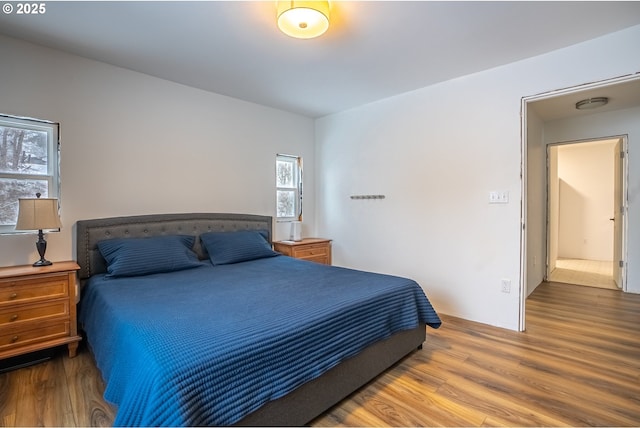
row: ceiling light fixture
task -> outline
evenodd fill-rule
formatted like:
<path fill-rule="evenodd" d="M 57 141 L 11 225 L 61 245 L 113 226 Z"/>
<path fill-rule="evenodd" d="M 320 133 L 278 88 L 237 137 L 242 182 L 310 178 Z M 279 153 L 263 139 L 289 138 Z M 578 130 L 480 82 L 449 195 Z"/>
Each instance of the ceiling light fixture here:
<path fill-rule="evenodd" d="M 287 35 L 296 38 L 306 39 L 318 37 L 326 32 L 329 26 L 329 1 L 277 1 L 277 24 L 280 30 Z"/>
<path fill-rule="evenodd" d="M 585 99 L 580 101 L 575 104 L 575 108 L 579 110 L 594 109 L 603 106 L 607 104 L 609 100 L 607 97 L 595 97 L 593 98 Z"/>

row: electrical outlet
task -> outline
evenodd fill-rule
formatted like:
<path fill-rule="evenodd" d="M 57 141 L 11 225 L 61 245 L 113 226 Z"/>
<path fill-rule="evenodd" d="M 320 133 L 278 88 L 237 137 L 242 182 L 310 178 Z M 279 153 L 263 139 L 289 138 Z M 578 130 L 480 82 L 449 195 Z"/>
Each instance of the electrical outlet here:
<path fill-rule="evenodd" d="M 511 283 L 512 282 L 508 279 L 502 279 L 501 282 L 501 291 L 504 293 L 510 293 Z"/>

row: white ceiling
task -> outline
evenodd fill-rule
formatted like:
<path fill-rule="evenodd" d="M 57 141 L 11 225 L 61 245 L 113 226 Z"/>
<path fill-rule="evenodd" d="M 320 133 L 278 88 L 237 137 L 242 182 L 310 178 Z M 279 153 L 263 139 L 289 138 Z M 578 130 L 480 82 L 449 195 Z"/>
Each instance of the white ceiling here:
<path fill-rule="evenodd" d="M 574 116 L 585 115 L 640 106 L 640 74 L 634 78 L 629 77 L 623 81 L 593 88 L 584 89 L 578 88 L 572 88 L 570 93 L 554 96 L 530 103 L 529 107 L 533 109 L 542 121 L 549 121 L 563 119 Z M 606 96 L 609 100 L 607 105 L 593 110 L 576 110 L 575 106 L 577 102 L 585 99 Z"/>
<path fill-rule="evenodd" d="M 292 39 L 279 32 L 275 25 L 275 1 L 213 1 L 69 2 L 47 1 L 45 15 L 0 14 L 0 33 L 198 88 L 312 117 L 319 117 L 439 82 L 548 52 L 629 27 L 640 24 L 640 1 L 605 2 L 445 1 L 332 1 L 332 23 L 328 32 L 320 38 L 309 40 Z"/>

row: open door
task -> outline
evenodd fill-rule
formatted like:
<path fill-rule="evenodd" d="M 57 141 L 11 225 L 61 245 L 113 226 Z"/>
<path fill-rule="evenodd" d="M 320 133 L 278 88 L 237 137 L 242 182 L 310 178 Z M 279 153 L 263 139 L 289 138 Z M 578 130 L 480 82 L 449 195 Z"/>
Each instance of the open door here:
<path fill-rule="evenodd" d="M 548 281 L 552 273 L 556 268 L 556 264 L 558 256 L 558 249 L 559 191 L 558 168 L 558 145 L 547 145 L 547 243 L 546 271 L 544 279 Z"/>
<path fill-rule="evenodd" d="M 623 289 L 623 279 L 624 270 L 622 267 L 624 262 L 623 257 L 623 223 L 624 219 L 623 190 L 623 163 L 625 159 L 624 146 L 623 138 L 619 138 L 615 145 L 614 152 L 614 190 L 613 215 L 611 219 L 614 223 L 614 228 L 613 247 L 614 251 L 613 260 L 613 278 L 618 288 Z"/>

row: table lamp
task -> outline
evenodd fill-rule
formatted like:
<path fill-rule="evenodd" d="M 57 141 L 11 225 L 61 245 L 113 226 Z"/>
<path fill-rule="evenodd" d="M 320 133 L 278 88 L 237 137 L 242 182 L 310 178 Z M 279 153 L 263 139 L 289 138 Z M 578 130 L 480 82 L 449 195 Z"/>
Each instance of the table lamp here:
<path fill-rule="evenodd" d="M 16 226 L 16 230 L 38 230 L 38 239 L 36 246 L 41 259 L 34 263 L 33 266 L 47 266 L 53 263 L 44 258 L 47 244 L 43 234 L 43 229 L 61 229 L 61 223 L 58 211 L 58 200 L 54 198 L 40 198 L 41 194 L 36 192 L 36 198 L 19 198 L 19 203 L 18 218 Z"/>

